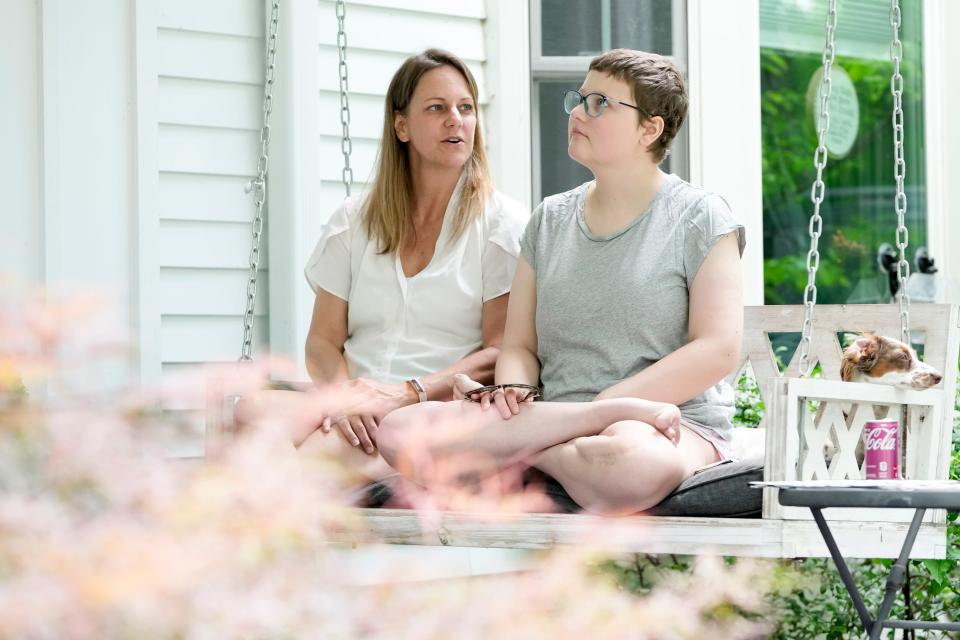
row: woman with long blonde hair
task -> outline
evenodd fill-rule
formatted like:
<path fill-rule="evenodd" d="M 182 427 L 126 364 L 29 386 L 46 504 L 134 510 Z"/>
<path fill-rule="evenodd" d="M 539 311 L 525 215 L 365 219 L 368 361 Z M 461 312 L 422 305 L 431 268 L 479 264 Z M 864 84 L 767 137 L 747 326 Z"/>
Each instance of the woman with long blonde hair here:
<path fill-rule="evenodd" d="M 294 444 L 305 454 L 330 453 L 371 479 L 391 473 L 377 451 L 378 423 L 396 408 L 424 401 L 451 399 L 454 374 L 491 382 L 503 332 L 510 287 L 520 250 L 519 239 L 530 212 L 492 188 L 479 120 L 478 87 L 468 67 L 450 52 L 431 49 L 407 59 L 393 76 L 385 100 L 383 129 L 377 170 L 366 196 L 348 199 L 332 215 L 306 267 L 305 275 L 316 296 L 306 347 L 306 366 L 314 383 L 333 386 L 340 398 L 349 398 L 348 407 L 338 406 L 321 415 L 301 413 L 290 427 Z M 276 415 L 290 415 L 290 396 L 265 394 L 248 402 L 245 411 L 260 409 Z"/>

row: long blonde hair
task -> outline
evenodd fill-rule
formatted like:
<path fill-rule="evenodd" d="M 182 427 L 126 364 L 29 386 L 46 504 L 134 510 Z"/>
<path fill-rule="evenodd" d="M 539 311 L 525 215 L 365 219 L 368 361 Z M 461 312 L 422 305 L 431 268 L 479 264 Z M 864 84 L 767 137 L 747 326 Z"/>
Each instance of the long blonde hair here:
<path fill-rule="evenodd" d="M 394 121 L 396 113 L 405 113 L 418 83 L 427 71 L 446 65 L 459 71 L 467 83 L 476 108 L 478 111 L 478 89 L 475 79 L 465 64 L 451 53 L 438 49 L 429 49 L 404 61 L 391 80 L 385 100 L 383 129 L 377 167 L 370 192 L 363 209 L 363 220 L 368 236 L 377 240 L 380 254 L 393 253 L 400 249 L 413 231 L 411 213 L 413 201 L 413 186 L 407 144 L 399 140 L 394 129 Z M 482 212 L 487 198 L 492 189 L 478 114 L 472 153 L 465 166 L 460 199 L 453 227 L 453 238 L 459 237 Z"/>

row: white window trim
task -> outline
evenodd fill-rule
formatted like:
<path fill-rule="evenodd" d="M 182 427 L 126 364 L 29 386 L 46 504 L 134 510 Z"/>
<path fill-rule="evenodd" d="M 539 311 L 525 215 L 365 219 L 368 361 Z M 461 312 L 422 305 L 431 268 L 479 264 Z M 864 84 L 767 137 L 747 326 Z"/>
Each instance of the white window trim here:
<path fill-rule="evenodd" d="M 952 302 L 960 302 L 960 254 L 954 249 L 960 245 L 960 185 L 954 177 L 960 175 L 960 121 L 955 117 L 960 111 L 960 76 L 954 69 L 960 58 L 960 39 L 956 38 L 953 27 L 960 22 L 960 4 L 950 0 L 926 0 L 925 9 L 931 9 L 924 34 L 927 53 L 925 72 L 927 87 L 938 86 L 940 93 L 934 95 L 928 94 L 926 101 L 929 109 L 934 97 L 941 106 L 938 112 L 927 114 L 928 150 L 937 149 L 937 155 L 929 158 L 928 167 L 936 163 L 939 169 L 938 182 L 929 182 L 931 191 L 935 190 L 943 195 L 935 205 L 944 227 L 932 227 L 929 236 L 940 236 L 940 247 L 933 254 L 945 278 L 954 288 Z M 935 203 L 929 201 L 932 210 Z"/>
<path fill-rule="evenodd" d="M 531 181 L 532 169 L 531 105 L 530 76 L 531 63 L 528 42 L 530 1 L 526 0 L 511 2 L 487 0 L 485 25 L 486 71 L 488 102 L 485 111 L 484 133 L 493 181 L 497 189 L 521 202 L 532 209 Z"/>
<path fill-rule="evenodd" d="M 155 384 L 161 376 L 161 322 L 159 248 L 157 241 L 160 227 L 158 153 L 158 97 L 159 93 L 157 64 L 158 48 L 157 28 L 159 6 L 150 0 L 137 0 L 133 7 L 134 17 L 136 121 L 135 129 L 136 169 L 135 177 L 136 209 L 133 222 L 136 232 L 134 236 L 136 244 L 134 272 L 131 278 L 130 297 L 133 317 L 136 323 L 135 336 L 138 346 L 140 383 Z"/>
<path fill-rule="evenodd" d="M 690 97 L 689 130 L 690 137 L 689 152 L 690 182 L 724 196 L 746 231 L 747 244 L 742 261 L 745 305 L 763 305 L 763 244 L 762 163 L 759 51 L 759 0 L 737 0 L 735 8 L 729 3 L 712 0 L 688 0 L 687 11 L 688 37 L 688 70 Z"/>
<path fill-rule="evenodd" d="M 960 17 L 960 9 L 955 1 L 925 0 L 923 7 L 923 50 L 925 143 L 927 192 L 927 247 L 937 266 L 941 277 L 948 283 L 960 276 L 960 255 L 948 249 L 960 245 L 960 217 L 950 214 L 960 210 L 960 189 L 948 177 L 960 174 L 960 127 L 953 116 L 960 107 L 960 83 L 955 72 L 951 73 L 952 61 L 960 60 L 960 43 L 947 31 Z"/>

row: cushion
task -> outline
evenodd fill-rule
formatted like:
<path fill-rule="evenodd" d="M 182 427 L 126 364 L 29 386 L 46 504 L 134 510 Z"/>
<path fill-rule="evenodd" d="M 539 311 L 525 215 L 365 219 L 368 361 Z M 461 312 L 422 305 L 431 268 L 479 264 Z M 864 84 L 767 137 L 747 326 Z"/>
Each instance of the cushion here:
<path fill-rule="evenodd" d="M 711 517 L 760 517 L 762 504 L 762 490 L 750 487 L 749 482 L 763 480 L 763 461 L 761 457 L 719 464 L 696 473 L 682 483 L 660 503 L 646 512 L 648 515 L 663 516 Z M 355 505 L 367 507 L 380 507 L 390 505 L 396 493 L 399 473 L 364 487 L 354 497 Z M 577 513 L 583 511 L 557 481 L 531 468 L 525 476 L 525 481 L 541 483 L 545 493 L 552 501 L 556 511 L 563 513 Z"/>
<path fill-rule="evenodd" d="M 760 517 L 762 505 L 762 490 L 750 486 L 750 482 L 763 480 L 763 458 L 752 458 L 722 464 L 695 474 L 682 483 L 660 503 L 648 511 L 649 515 L 663 516 L 714 517 Z"/>

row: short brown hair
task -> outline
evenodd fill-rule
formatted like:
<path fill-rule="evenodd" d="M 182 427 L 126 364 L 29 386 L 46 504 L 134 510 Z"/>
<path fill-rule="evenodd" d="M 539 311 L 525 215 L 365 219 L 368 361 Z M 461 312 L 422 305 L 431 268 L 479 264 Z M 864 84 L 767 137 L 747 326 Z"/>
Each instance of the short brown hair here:
<path fill-rule="evenodd" d="M 598 56 L 591 61 L 589 69 L 603 73 L 628 84 L 632 89 L 634 103 L 643 111 L 639 114 L 640 122 L 652 116 L 660 116 L 664 122 L 663 133 L 648 149 L 659 164 L 668 154 L 670 145 L 677 134 L 686 117 L 689 102 L 686 87 L 681 73 L 669 58 L 656 54 L 622 48 L 612 50 Z"/>
<path fill-rule="evenodd" d="M 473 151 L 464 168 L 465 175 L 458 209 L 453 224 L 452 238 L 458 238 L 473 220 L 480 216 L 492 188 L 479 117 L 479 100 L 477 83 L 466 64 L 459 58 L 448 51 L 432 48 L 406 59 L 395 73 L 389 85 L 385 99 L 383 128 L 376 170 L 363 212 L 363 220 L 369 237 L 377 240 L 380 253 L 394 253 L 401 249 L 413 230 L 410 214 L 413 204 L 413 188 L 407 143 L 398 140 L 394 127 L 394 116 L 398 113 L 406 113 L 417 85 L 427 71 L 449 65 L 462 75 L 473 99 L 477 116 Z"/>

